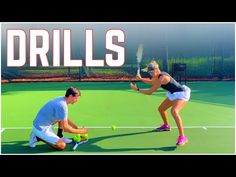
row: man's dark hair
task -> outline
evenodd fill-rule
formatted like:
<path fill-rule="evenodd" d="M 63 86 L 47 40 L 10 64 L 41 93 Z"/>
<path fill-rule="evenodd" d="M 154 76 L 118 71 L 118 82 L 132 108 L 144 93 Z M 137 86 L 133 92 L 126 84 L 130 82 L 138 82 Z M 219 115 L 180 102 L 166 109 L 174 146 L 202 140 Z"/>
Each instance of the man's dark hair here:
<path fill-rule="evenodd" d="M 78 91 L 78 89 L 74 87 L 69 87 L 71 88 L 68 88 L 66 92 L 65 97 L 69 97 L 70 95 L 75 96 L 81 96 L 81 93 L 79 89 Z"/>

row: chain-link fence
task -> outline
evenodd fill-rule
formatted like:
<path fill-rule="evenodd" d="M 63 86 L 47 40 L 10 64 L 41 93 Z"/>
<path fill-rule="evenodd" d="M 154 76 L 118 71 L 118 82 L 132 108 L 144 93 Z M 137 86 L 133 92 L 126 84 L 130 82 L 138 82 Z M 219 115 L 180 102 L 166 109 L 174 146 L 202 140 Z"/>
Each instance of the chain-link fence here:
<path fill-rule="evenodd" d="M 80 81 L 87 80 L 112 80 L 116 81 L 127 80 L 134 80 L 137 72 L 137 63 L 128 63 L 130 64 L 125 64 L 121 67 L 77 67 L 79 68 L 71 67 L 42 67 L 32 68 L 28 67 L 14 68 L 8 68 L 3 66 L 1 75 L 3 80 L 16 81 L 22 79 L 26 80 L 27 79 L 56 80 L 54 81 L 61 79 L 62 81 L 71 80 L 76 80 Z M 235 61 L 234 57 L 230 57 L 226 58 L 222 57 L 212 57 L 208 58 L 198 57 L 193 58 L 171 58 L 167 60 L 161 59 L 156 59 L 159 64 L 161 71 L 166 71 L 173 75 L 173 67 L 172 69 L 174 63 L 181 63 L 186 65 L 186 80 L 211 80 L 216 79 L 220 80 L 225 79 L 234 79 L 235 75 Z M 147 66 L 150 60 L 146 59 L 141 62 L 141 69 Z M 147 73 L 141 72 L 143 77 L 149 77 Z"/>

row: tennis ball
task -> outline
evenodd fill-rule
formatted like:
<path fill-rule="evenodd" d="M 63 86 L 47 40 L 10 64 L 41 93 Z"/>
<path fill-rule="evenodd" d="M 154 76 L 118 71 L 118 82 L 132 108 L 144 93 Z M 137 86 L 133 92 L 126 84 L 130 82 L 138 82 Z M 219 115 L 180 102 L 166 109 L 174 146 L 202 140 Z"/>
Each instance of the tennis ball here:
<path fill-rule="evenodd" d="M 117 127 L 114 125 L 113 124 L 111 128 L 113 129 L 111 130 L 116 130 Z"/>
<path fill-rule="evenodd" d="M 88 139 L 88 134 L 82 134 L 80 135 L 81 137 L 82 138 Z"/>
<path fill-rule="evenodd" d="M 75 142 L 80 142 L 81 138 L 80 136 L 82 136 L 80 134 L 76 134 L 73 139 Z"/>

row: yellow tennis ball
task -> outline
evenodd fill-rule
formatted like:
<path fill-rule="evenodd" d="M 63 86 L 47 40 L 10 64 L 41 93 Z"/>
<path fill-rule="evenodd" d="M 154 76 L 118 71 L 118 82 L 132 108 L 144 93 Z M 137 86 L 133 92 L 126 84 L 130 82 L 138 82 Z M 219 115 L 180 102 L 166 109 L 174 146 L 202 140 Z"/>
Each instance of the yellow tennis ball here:
<path fill-rule="evenodd" d="M 81 139 L 81 135 L 80 134 L 76 134 L 73 139 L 75 142 L 80 142 Z"/>
<path fill-rule="evenodd" d="M 82 138 L 88 139 L 88 134 L 82 134 L 80 135 L 81 137 Z"/>
<path fill-rule="evenodd" d="M 111 128 L 113 129 L 111 130 L 116 130 L 117 127 L 114 125 L 113 124 Z"/>

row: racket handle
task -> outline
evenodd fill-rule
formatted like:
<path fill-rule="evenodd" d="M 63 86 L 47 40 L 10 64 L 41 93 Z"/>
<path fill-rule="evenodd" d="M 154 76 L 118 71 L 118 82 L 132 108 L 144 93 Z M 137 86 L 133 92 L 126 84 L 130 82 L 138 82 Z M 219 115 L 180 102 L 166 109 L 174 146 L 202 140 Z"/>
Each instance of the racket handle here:
<path fill-rule="evenodd" d="M 74 152 L 75 151 L 79 144 L 80 143 L 76 143 L 73 148 Z"/>
<path fill-rule="evenodd" d="M 76 149 L 78 146 L 79 145 L 87 142 L 89 140 L 87 140 L 79 142 L 74 145 L 73 150 L 77 150 Z"/>
<path fill-rule="evenodd" d="M 140 67 L 137 71 L 137 75 L 140 75 Z"/>
<path fill-rule="evenodd" d="M 140 63 L 138 61 L 137 66 L 138 64 L 137 68 L 138 67 L 137 71 L 137 75 L 140 75 Z"/>

